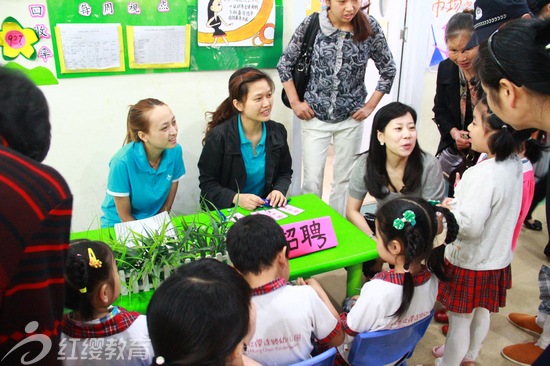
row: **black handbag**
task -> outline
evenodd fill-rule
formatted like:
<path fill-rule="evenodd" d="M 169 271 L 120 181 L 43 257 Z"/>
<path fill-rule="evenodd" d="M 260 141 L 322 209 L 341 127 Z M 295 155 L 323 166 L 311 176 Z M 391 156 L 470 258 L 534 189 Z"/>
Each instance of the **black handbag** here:
<path fill-rule="evenodd" d="M 445 180 L 450 182 L 454 182 L 456 173 L 460 173 L 460 176 L 471 166 L 475 165 L 477 159 L 476 155 L 472 150 L 467 153 L 460 150 L 454 146 L 450 146 L 441 151 L 438 157 L 442 170 Z"/>
<path fill-rule="evenodd" d="M 300 101 L 303 101 L 310 74 L 310 69 L 311 55 L 313 51 L 314 43 L 316 37 L 319 30 L 319 14 L 314 12 L 307 27 L 301 47 L 300 54 L 292 68 L 293 81 Z M 281 98 L 286 107 L 291 108 L 288 98 L 284 89 L 282 89 Z"/>

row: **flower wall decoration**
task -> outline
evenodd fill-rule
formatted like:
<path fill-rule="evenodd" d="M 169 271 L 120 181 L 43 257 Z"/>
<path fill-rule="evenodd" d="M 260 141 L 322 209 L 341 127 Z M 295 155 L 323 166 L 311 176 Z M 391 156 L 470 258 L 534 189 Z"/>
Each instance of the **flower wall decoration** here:
<path fill-rule="evenodd" d="M 7 17 L 3 22 L 0 31 L 0 46 L 2 49 L 3 58 L 7 60 L 12 60 L 21 55 L 30 60 L 34 60 L 37 56 L 37 52 L 34 46 L 39 40 L 39 38 L 36 32 L 33 28 L 24 28 L 17 20 L 12 17 Z"/>

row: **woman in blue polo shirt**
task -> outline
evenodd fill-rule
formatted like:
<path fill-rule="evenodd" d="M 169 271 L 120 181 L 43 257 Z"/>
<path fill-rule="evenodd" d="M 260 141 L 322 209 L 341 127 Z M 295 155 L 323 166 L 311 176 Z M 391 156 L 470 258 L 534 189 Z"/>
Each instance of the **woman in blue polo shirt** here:
<path fill-rule="evenodd" d="M 274 83 L 268 75 L 254 68 L 247 67 L 236 71 L 229 79 L 229 95 L 213 113 L 209 113 L 210 117 L 206 130 L 203 149 L 198 164 L 200 174 L 199 181 L 202 199 L 218 208 L 227 208 L 237 204 L 244 209 L 252 210 L 264 204 L 264 199 L 268 198 L 271 206 L 282 206 L 286 204 L 286 193 L 290 185 L 292 172 L 292 162 L 287 141 L 287 132 L 282 124 L 270 120 L 273 98 Z"/>
<path fill-rule="evenodd" d="M 102 227 L 110 227 L 117 223 L 147 218 L 155 215 L 160 212 L 170 210 L 178 188 L 178 181 L 185 173 L 181 147 L 177 142 L 178 129 L 175 116 L 167 105 L 157 99 L 147 98 L 130 107 L 127 122 L 127 133 L 125 144 L 111 159 L 106 196 L 102 205 L 103 215 L 101 219 Z"/>

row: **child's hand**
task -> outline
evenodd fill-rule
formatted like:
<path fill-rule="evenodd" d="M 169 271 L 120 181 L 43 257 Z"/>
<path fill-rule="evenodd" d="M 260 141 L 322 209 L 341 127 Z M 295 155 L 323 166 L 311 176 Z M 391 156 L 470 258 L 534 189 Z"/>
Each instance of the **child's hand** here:
<path fill-rule="evenodd" d="M 455 186 L 456 188 L 461 179 L 461 176 L 459 172 L 457 172 L 455 176 L 454 188 Z"/>
<path fill-rule="evenodd" d="M 295 284 L 299 286 L 307 285 L 306 281 L 301 277 L 299 277 L 295 280 Z"/>
<path fill-rule="evenodd" d="M 450 197 L 446 197 L 443 201 L 442 206 L 448 209 L 451 209 L 454 202 L 454 198 Z"/>
<path fill-rule="evenodd" d="M 321 285 L 316 279 L 312 278 L 305 280 L 305 282 L 306 284 L 315 290 L 315 291 L 323 300 L 326 296 L 328 300 L 328 298 L 325 291 Z"/>
<path fill-rule="evenodd" d="M 322 290 L 322 287 L 319 282 L 315 279 L 313 278 L 309 278 L 311 279 L 305 280 L 306 284 L 314 288 L 321 288 Z"/>

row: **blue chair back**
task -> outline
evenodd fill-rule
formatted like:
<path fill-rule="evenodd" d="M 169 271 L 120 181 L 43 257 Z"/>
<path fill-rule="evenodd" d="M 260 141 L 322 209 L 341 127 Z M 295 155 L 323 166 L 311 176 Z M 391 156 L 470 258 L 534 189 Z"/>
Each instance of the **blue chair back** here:
<path fill-rule="evenodd" d="M 289 365 L 290 366 L 333 366 L 334 360 L 335 360 L 337 351 L 334 346 L 326 351 L 316 356 L 306 360 L 296 363 Z"/>
<path fill-rule="evenodd" d="M 366 332 L 358 334 L 352 343 L 348 359 L 349 363 L 354 366 L 380 366 L 395 363 L 395 365 L 406 365 L 406 359 L 411 357 L 417 344 L 424 335 L 434 314 L 434 310 L 432 310 L 429 316 L 409 326 L 403 328 L 392 330 L 383 330 L 371 332 Z"/>

